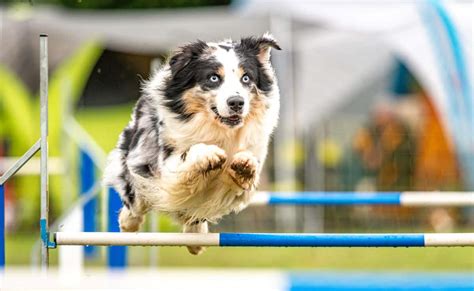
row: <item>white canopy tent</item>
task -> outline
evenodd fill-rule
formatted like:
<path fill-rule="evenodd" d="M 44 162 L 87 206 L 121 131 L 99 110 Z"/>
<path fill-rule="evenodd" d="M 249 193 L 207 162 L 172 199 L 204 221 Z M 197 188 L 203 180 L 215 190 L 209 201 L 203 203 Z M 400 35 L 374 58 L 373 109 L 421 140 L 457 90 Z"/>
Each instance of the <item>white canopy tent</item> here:
<path fill-rule="evenodd" d="M 282 17 L 296 21 L 312 23 L 316 26 L 312 29 L 293 29 L 292 41 L 295 58 L 294 88 L 291 92 L 295 95 L 294 108 L 299 113 L 293 113 L 299 127 L 309 123 L 308 118 L 316 122 L 326 116 L 355 96 L 345 92 L 357 90 L 364 86 L 365 76 L 372 76 L 371 82 L 381 82 L 390 69 L 391 60 L 395 57 L 403 62 L 431 97 L 447 132 L 452 138 L 470 188 L 474 189 L 474 114 L 472 89 L 473 43 L 473 26 L 474 4 L 470 1 L 359 1 L 257 0 L 246 0 L 240 5 L 241 12 L 252 15 L 271 15 L 275 18 Z"/>

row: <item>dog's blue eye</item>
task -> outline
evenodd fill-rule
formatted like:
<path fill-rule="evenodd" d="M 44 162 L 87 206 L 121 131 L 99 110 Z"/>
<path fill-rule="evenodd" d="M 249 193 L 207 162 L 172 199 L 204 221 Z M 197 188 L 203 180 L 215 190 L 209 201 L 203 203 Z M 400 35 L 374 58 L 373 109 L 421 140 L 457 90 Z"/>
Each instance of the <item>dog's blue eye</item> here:
<path fill-rule="evenodd" d="M 210 81 L 214 83 L 219 81 L 220 79 L 218 75 L 211 75 L 209 78 Z"/>
<path fill-rule="evenodd" d="M 247 75 L 243 75 L 242 79 L 241 79 L 243 83 L 247 83 L 250 82 L 250 77 Z"/>

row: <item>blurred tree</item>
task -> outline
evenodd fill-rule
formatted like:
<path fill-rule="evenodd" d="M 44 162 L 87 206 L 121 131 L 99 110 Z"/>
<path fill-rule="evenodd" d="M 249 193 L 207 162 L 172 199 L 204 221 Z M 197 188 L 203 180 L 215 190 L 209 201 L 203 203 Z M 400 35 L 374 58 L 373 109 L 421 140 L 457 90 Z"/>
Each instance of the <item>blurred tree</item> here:
<path fill-rule="evenodd" d="M 2 124 L 2 135 L 0 141 L 5 139 L 10 143 L 9 155 L 21 156 L 35 141 L 39 136 L 38 126 L 39 114 L 39 97 L 32 99 L 31 94 L 18 78 L 4 67 L 0 66 L 0 124 Z M 79 48 L 69 57 L 57 67 L 50 77 L 49 88 L 49 150 L 50 156 L 60 156 L 60 151 L 62 122 L 62 108 L 65 86 L 69 86 L 71 100 L 77 102 L 82 94 L 86 83 L 95 64 L 103 51 L 102 46 L 95 41 L 90 41 Z M 20 219 L 23 226 L 32 227 L 35 222 L 38 207 L 38 177 L 21 177 L 16 177 L 16 188 L 21 205 Z M 52 176 L 50 180 L 51 197 L 54 202 L 60 201 L 62 194 L 62 178 L 57 176 Z M 60 212 L 60 203 L 51 203 L 53 215 Z"/>
<path fill-rule="evenodd" d="M 28 2 L 32 5 L 48 4 L 61 6 L 74 9 L 138 9 L 161 8 L 182 8 L 206 6 L 221 6 L 230 4 L 231 0 L 102 0 L 98 1 L 90 0 L 31 0 L 27 1 L 11 0 L 3 0 L 4 3 L 22 3 Z"/>

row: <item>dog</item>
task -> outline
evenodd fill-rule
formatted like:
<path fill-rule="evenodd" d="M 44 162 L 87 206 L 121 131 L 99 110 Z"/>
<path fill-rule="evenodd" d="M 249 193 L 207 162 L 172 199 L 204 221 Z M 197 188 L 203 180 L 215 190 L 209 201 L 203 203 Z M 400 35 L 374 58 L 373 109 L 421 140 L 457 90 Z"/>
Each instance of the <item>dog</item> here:
<path fill-rule="evenodd" d="M 133 110 L 131 120 L 121 134 L 116 147 L 109 155 L 104 180 L 106 185 L 116 189 L 123 203 L 119 216 L 120 230 L 126 232 L 137 232 L 146 213 L 151 210 L 167 213 L 183 227 L 183 232 L 208 233 L 208 223 L 215 223 L 226 214 L 239 212 L 247 206 L 252 194 L 257 187 L 271 136 L 277 124 L 280 104 L 278 83 L 270 59 L 270 50 L 281 48 L 271 34 L 267 33 L 259 37 L 246 37 L 237 42 L 226 40 L 219 42 L 208 42 L 198 41 L 182 46 L 174 52 L 162 68 L 153 73 L 149 81 L 144 82 L 141 96 Z M 191 245 L 188 249 L 191 254 L 200 254 L 205 248 Z"/>

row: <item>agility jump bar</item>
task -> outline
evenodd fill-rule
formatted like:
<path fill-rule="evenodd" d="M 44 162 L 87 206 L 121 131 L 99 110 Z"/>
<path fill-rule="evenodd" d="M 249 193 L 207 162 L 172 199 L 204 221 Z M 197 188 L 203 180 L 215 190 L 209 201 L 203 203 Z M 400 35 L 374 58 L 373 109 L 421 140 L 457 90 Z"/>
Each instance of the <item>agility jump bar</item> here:
<path fill-rule="evenodd" d="M 438 247 L 474 246 L 474 233 L 397 234 L 303 234 L 281 233 L 209 233 L 205 234 L 193 233 L 130 233 L 108 232 L 57 232 L 54 236 L 56 245 L 66 245 L 131 246 L 207 246 L 230 247 Z"/>
<path fill-rule="evenodd" d="M 250 205 L 389 205 L 412 206 L 474 206 L 474 192 L 311 192 L 257 192 L 252 198 Z"/>

